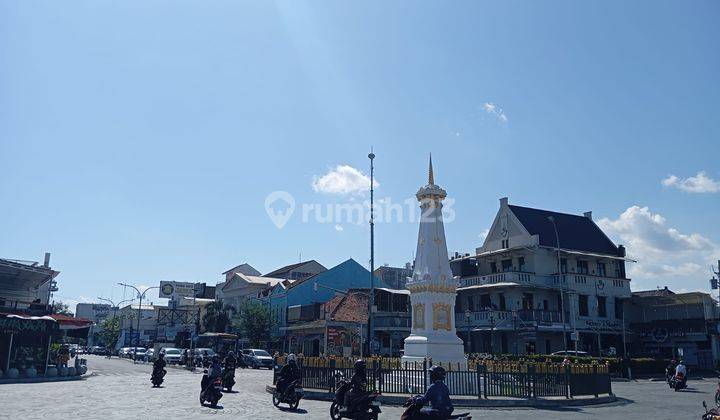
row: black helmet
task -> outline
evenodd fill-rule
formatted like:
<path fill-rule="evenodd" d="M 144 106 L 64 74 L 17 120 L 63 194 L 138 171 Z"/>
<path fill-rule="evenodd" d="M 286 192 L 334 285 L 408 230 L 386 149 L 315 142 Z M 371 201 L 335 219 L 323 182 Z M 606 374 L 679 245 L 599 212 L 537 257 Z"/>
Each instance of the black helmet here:
<path fill-rule="evenodd" d="M 354 364 L 354 369 L 356 373 L 365 373 L 366 366 L 366 362 L 364 360 L 360 359 L 358 359 Z"/>
<path fill-rule="evenodd" d="M 430 378 L 432 382 L 434 382 L 440 380 L 444 380 L 446 375 L 446 372 L 444 368 L 440 366 L 432 366 L 429 370 L 430 374 Z"/>

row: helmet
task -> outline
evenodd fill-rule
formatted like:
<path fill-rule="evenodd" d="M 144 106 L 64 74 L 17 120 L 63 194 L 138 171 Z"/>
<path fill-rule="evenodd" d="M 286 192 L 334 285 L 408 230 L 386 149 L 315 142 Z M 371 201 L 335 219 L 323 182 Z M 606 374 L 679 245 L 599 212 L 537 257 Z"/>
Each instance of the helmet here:
<path fill-rule="evenodd" d="M 364 373 L 366 368 L 366 363 L 364 360 L 360 359 L 358 359 L 354 364 L 354 369 L 356 373 L 357 373 L 361 372 Z"/>
<path fill-rule="evenodd" d="M 165 354 L 163 353 L 165 352 L 161 352 L 158 354 L 158 358 L 160 359 L 164 359 Z"/>
<path fill-rule="evenodd" d="M 232 350 L 228 352 L 228 356 L 234 356 L 234 352 Z"/>
<path fill-rule="evenodd" d="M 287 357 L 287 361 L 288 363 L 293 362 L 294 364 L 297 360 L 297 358 L 295 354 L 294 353 L 290 353 Z"/>
<path fill-rule="evenodd" d="M 440 366 L 432 366 L 429 370 L 430 374 L 430 378 L 432 382 L 434 382 L 440 380 L 444 380 L 446 375 L 446 372 L 444 368 Z"/>
<path fill-rule="evenodd" d="M 213 355 L 212 360 L 215 361 L 219 361 L 219 356 L 217 355 Z"/>

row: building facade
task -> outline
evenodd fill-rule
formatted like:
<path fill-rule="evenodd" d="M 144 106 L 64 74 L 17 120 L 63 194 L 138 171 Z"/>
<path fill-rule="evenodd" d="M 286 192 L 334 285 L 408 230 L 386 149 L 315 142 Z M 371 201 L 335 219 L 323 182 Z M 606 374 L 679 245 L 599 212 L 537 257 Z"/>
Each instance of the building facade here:
<path fill-rule="evenodd" d="M 103 330 L 102 324 L 108 317 L 113 315 L 112 306 L 108 304 L 88 303 L 77 303 L 75 310 L 75 317 L 89 320 L 93 323 L 90 327 L 87 339 L 87 346 L 105 345 L 100 336 Z"/>
<path fill-rule="evenodd" d="M 302 280 L 328 270 L 326 267 L 314 260 L 309 260 L 302 262 L 285 266 L 264 275 L 266 277 L 294 280 Z"/>
<path fill-rule="evenodd" d="M 413 268 L 411 263 L 406 263 L 405 267 L 394 267 L 387 265 L 381 266 L 374 271 L 374 275 L 385 283 L 389 288 L 396 289 L 405 289 L 407 278 L 412 277 Z"/>
<path fill-rule="evenodd" d="M 465 339 L 467 351 L 505 353 L 550 353 L 563 350 L 576 348 L 594 354 L 623 350 L 623 305 L 630 297 L 630 282 L 625 273 L 625 248 L 614 244 L 593 221 L 590 211 L 581 216 L 510 205 L 507 198 L 501 198 L 498 212 L 483 244 L 472 257 L 461 256 L 452 261 L 454 274 L 460 276 L 456 309 L 456 318 L 459 334 Z"/>
<path fill-rule="evenodd" d="M 713 369 L 720 358 L 717 302 L 709 294 L 700 292 L 674 293 L 666 287 L 664 289 L 634 292 L 626 308 L 627 313 L 626 317 L 631 334 L 630 352 L 634 357 L 671 358 L 682 358 L 688 366 L 706 369 Z"/>

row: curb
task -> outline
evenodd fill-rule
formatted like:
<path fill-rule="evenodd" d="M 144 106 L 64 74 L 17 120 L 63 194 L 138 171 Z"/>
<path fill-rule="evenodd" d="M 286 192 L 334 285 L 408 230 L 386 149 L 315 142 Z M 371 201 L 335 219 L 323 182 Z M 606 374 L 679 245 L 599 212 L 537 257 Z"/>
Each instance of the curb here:
<path fill-rule="evenodd" d="M 613 403 L 617 401 L 617 397 L 612 394 L 604 397 L 575 399 L 556 400 L 534 399 L 512 400 L 464 398 L 451 398 L 454 405 L 458 407 L 479 408 L 552 408 L 578 406 L 586 406 Z M 334 400 L 334 393 L 323 391 L 313 391 L 305 388 L 304 394 L 304 398 L 311 400 L 328 401 L 330 402 Z M 392 406 L 402 406 L 410 396 L 390 395 L 380 395 L 379 399 L 382 404 Z M 274 393 L 275 386 L 268 385 L 265 392 Z"/>
<path fill-rule="evenodd" d="M 31 383 L 58 382 L 72 381 L 83 380 L 95 374 L 93 372 L 88 370 L 85 374 L 81 375 L 72 376 L 72 377 L 67 376 L 63 377 L 58 376 L 54 377 L 46 377 L 40 376 L 32 378 L 26 378 L 4 379 L 0 379 L 0 385 L 8 384 Z"/>

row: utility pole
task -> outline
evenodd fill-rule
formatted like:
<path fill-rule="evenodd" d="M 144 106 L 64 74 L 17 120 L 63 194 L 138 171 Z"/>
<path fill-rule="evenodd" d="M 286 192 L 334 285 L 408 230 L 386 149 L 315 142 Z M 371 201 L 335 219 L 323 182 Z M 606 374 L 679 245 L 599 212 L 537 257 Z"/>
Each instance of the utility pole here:
<path fill-rule="evenodd" d="M 373 328 L 373 315 L 372 311 L 374 304 L 374 162 L 375 154 L 371 151 L 368 155 L 370 162 L 370 295 L 368 301 L 369 305 L 368 312 L 368 355 L 371 355 L 373 351 L 372 347 L 374 343 Z"/>

